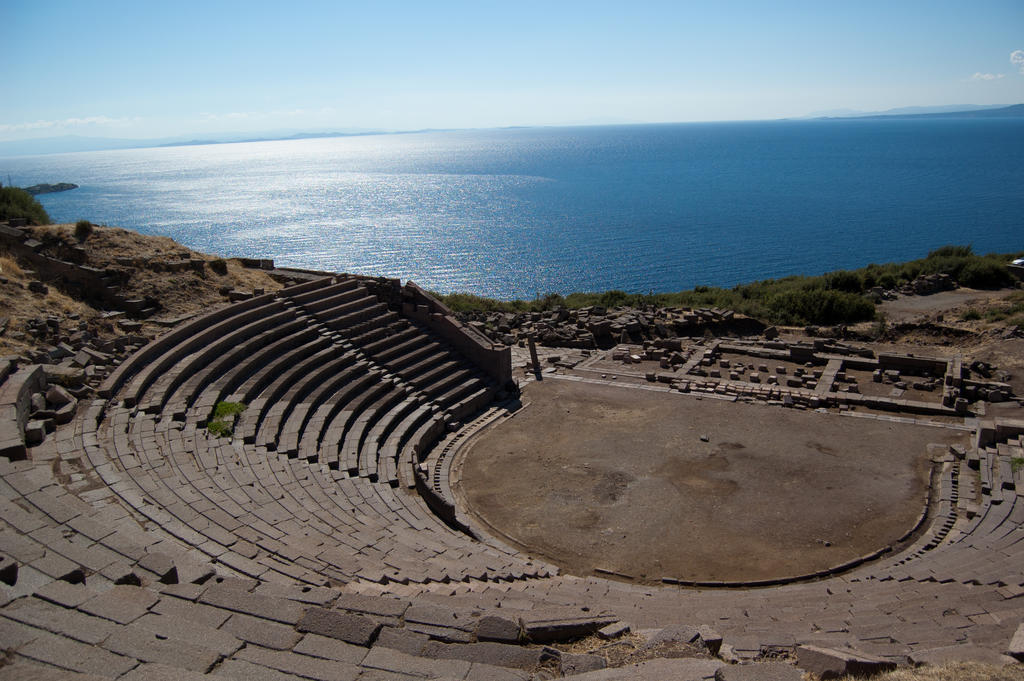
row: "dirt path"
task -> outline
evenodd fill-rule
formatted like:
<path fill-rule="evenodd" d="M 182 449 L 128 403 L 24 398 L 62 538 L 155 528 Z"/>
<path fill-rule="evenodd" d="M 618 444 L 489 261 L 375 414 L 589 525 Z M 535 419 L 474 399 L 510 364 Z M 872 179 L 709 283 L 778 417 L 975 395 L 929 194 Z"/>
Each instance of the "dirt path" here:
<path fill-rule="evenodd" d="M 473 513 L 514 543 L 579 575 L 602 568 L 651 582 L 670 577 L 694 580 L 756 580 L 793 576 L 835 566 L 893 542 L 913 526 L 922 509 L 928 475 L 927 443 L 966 441 L 957 431 L 830 415 L 551 379 L 527 385 L 527 408 L 482 436 L 471 448 L 460 467 L 460 489 Z"/>
<path fill-rule="evenodd" d="M 900 296 L 894 300 L 883 302 L 880 306 L 880 311 L 889 322 L 897 324 L 933 321 L 940 315 L 944 316 L 963 312 L 972 307 L 986 308 L 1005 299 L 1013 293 L 1015 289 L 1003 289 L 992 291 L 960 288 L 955 290 L 941 292 L 925 296 Z"/>

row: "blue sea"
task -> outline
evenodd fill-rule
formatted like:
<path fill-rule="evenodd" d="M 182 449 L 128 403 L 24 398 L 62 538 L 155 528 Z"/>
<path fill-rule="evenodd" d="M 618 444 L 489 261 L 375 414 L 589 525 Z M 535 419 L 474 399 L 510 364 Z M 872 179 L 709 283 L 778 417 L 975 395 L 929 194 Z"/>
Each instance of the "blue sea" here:
<path fill-rule="evenodd" d="M 0 177 L 22 187 L 41 182 L 74 182 L 80 189 L 38 197 L 56 222 L 88 220 L 171 237 L 196 250 L 230 256 L 271 257 L 280 265 L 396 277 L 442 292 L 462 291 L 500 298 L 531 298 L 543 293 L 621 289 L 632 292 L 665 292 L 705 285 L 729 286 L 749 281 L 915 258 L 945 244 L 972 244 L 978 253 L 1024 249 L 1024 119 L 863 119 L 474 130 L 153 148 L 0 159 Z"/>

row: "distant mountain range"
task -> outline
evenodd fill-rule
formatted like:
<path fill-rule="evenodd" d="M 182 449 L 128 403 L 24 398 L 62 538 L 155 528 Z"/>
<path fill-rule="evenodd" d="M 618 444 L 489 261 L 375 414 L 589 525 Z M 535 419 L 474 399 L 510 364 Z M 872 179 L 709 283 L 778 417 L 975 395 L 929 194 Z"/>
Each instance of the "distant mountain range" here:
<path fill-rule="evenodd" d="M 810 114 L 802 119 L 839 119 L 862 118 L 997 118 L 1024 117 L 1024 104 L 1008 105 L 952 105 L 929 107 L 905 107 L 876 112 L 868 112 L 849 110 L 842 110 Z"/>
<path fill-rule="evenodd" d="M 351 136 L 387 133 L 379 130 L 350 130 L 346 131 L 315 132 L 275 131 L 265 133 L 225 134 L 207 139 L 202 139 L 191 136 L 172 137 L 152 139 L 131 139 L 96 137 L 72 135 L 0 142 L 0 157 L 124 149 L 230 143 Z"/>
<path fill-rule="evenodd" d="M 394 131 L 366 129 L 349 129 L 342 131 L 310 131 L 278 130 L 261 133 L 226 133 L 208 138 L 185 136 L 151 139 L 128 139 L 93 137 L 70 135 L 55 137 L 8 141 L 0 141 L 0 157 L 122 149 L 289 140 L 358 136 L 380 134 L 402 134 L 420 132 L 435 132 L 441 129 Z M 790 120 L 811 120 L 867 118 L 1005 118 L 1024 117 L 1024 104 L 1008 105 L 953 105 L 922 107 L 905 107 L 876 112 L 869 112 L 846 109 L 817 112 Z"/>

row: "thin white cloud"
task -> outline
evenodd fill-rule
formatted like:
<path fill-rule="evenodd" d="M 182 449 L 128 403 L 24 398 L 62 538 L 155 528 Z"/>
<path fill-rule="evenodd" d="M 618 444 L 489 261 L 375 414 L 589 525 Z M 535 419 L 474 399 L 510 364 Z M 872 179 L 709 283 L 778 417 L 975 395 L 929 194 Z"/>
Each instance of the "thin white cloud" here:
<path fill-rule="evenodd" d="M 972 80 L 984 81 L 988 81 L 997 80 L 1003 78 L 1006 74 L 998 74 L 975 72 L 972 77 Z"/>
<path fill-rule="evenodd" d="M 1024 50 L 1014 50 L 1010 55 L 1010 61 L 1014 66 L 1018 68 L 1019 72 L 1024 76 Z"/>
<path fill-rule="evenodd" d="M 110 126 L 117 127 L 130 125 L 142 119 L 136 117 L 114 118 L 106 116 L 91 116 L 89 117 L 74 117 L 57 120 L 40 120 L 22 123 L 6 124 L 0 123 L 0 133 L 7 132 L 43 130 L 57 130 L 85 126 Z"/>

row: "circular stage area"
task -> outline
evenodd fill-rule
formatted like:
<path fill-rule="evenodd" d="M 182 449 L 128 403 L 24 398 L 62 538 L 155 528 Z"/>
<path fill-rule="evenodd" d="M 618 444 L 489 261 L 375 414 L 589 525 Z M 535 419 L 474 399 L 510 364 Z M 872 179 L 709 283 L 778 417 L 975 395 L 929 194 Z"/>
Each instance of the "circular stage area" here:
<path fill-rule="evenodd" d="M 470 515 L 493 534 L 574 574 L 615 573 L 647 583 L 674 578 L 687 582 L 743 582 L 795 578 L 836 567 L 894 543 L 914 528 L 925 508 L 930 469 L 927 444 L 965 442 L 965 437 L 947 429 L 873 419 L 849 417 L 552 378 L 525 387 L 522 410 L 483 433 L 471 444 L 456 467 L 456 491 Z"/>

